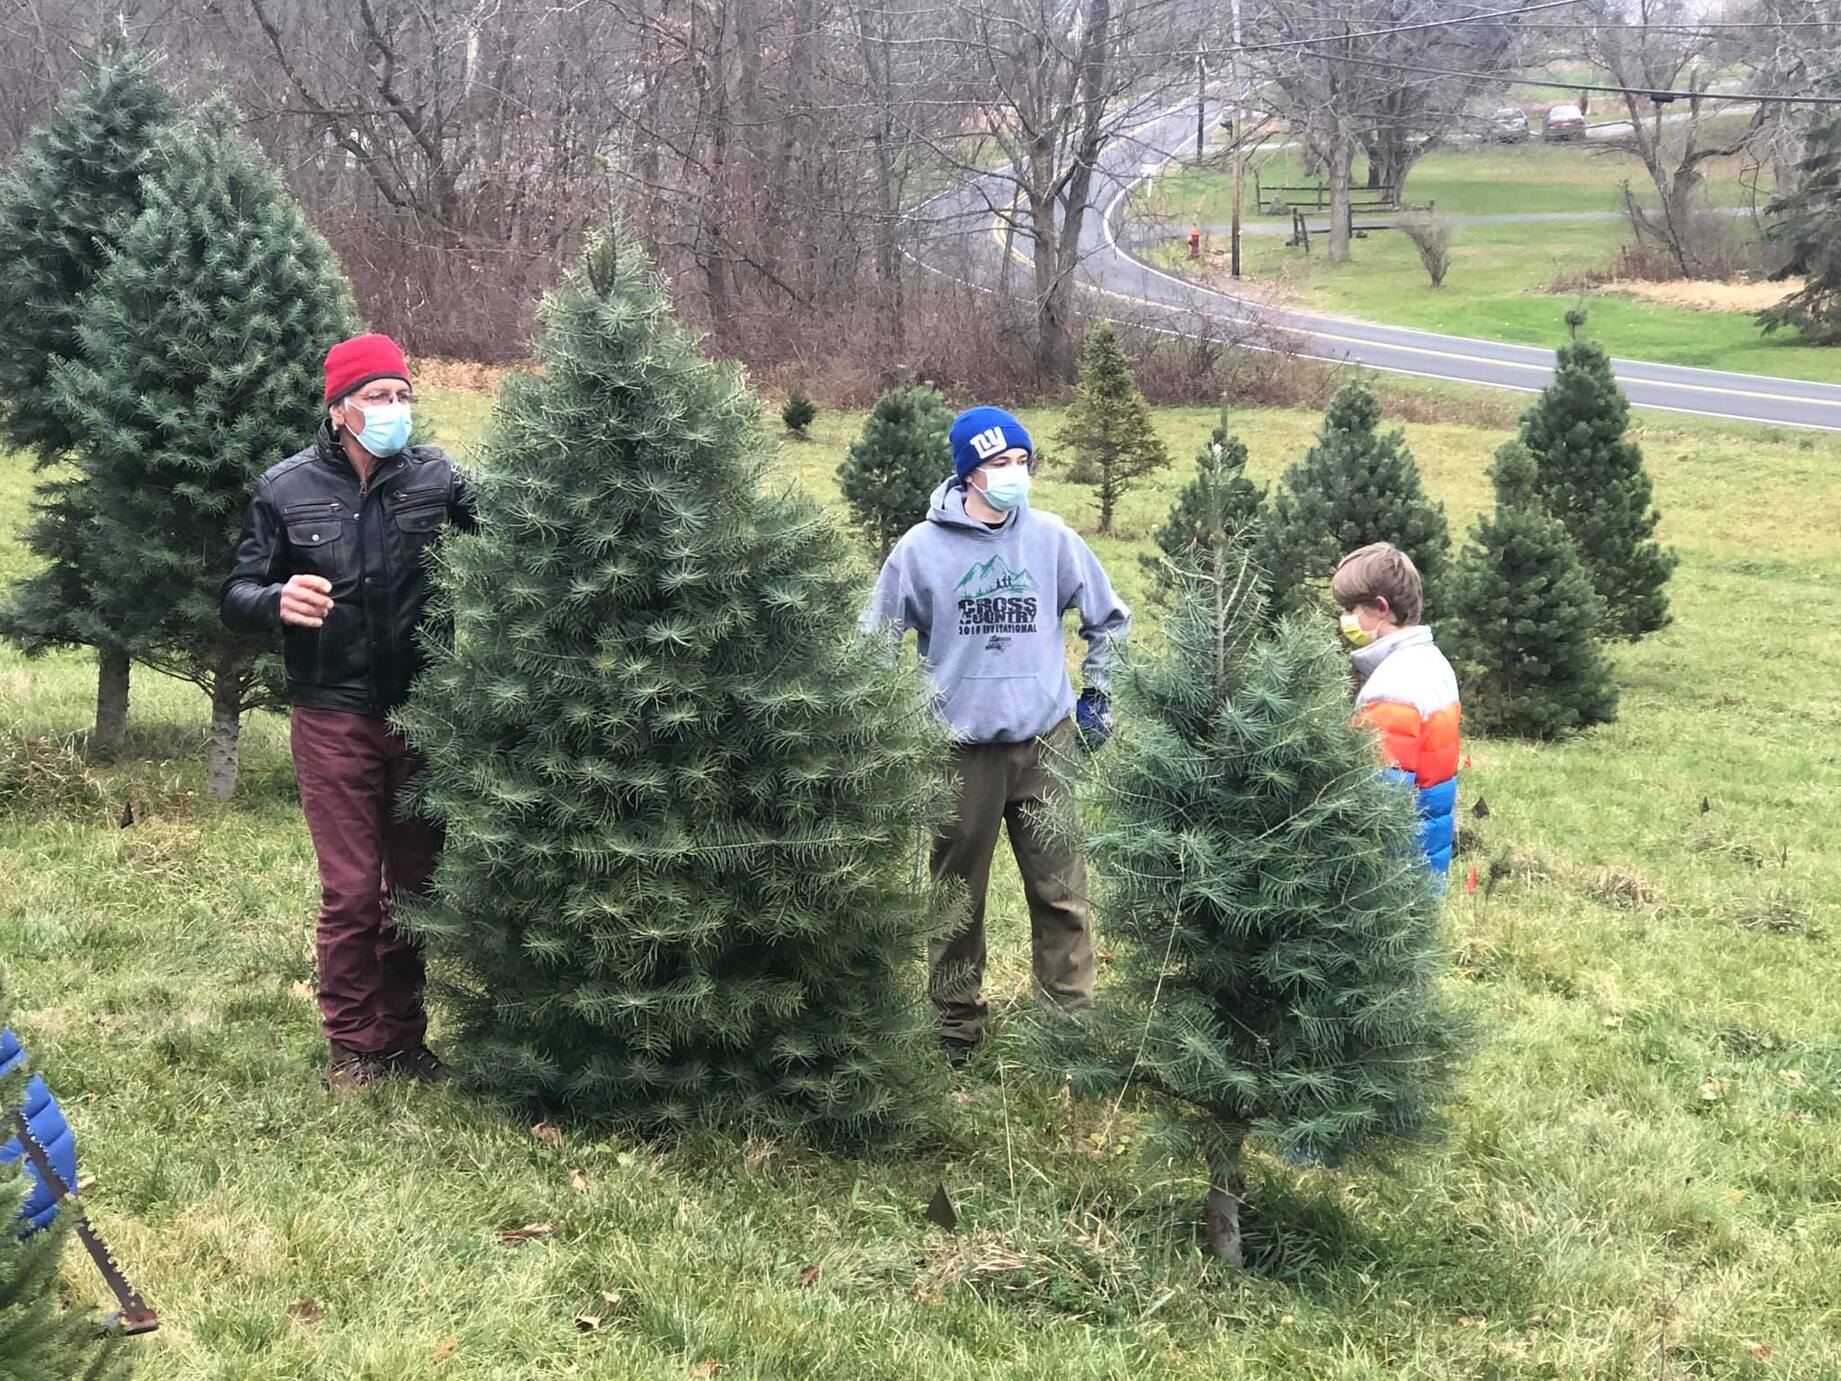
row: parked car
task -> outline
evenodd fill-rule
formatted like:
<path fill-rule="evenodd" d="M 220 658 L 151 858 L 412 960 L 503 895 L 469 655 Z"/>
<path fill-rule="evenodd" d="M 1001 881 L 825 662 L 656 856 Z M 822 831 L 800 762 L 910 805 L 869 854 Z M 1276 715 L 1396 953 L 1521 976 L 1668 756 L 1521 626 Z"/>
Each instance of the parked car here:
<path fill-rule="evenodd" d="M 1530 136 L 1530 125 L 1526 113 L 1519 107 L 1506 105 L 1497 108 L 1486 118 L 1490 138 L 1499 143 L 1518 143 L 1526 141 Z"/>
<path fill-rule="evenodd" d="M 1548 142 L 1557 142 L 1583 140 L 1586 135 L 1585 118 L 1579 107 L 1572 105 L 1556 105 L 1547 110 L 1543 123 L 1543 139 Z"/>

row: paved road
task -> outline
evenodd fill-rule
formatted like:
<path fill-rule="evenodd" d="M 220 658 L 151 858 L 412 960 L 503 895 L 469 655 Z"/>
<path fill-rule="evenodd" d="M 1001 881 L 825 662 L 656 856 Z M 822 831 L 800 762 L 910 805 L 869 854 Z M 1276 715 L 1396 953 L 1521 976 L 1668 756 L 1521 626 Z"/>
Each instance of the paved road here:
<path fill-rule="evenodd" d="M 1554 357 L 1549 350 L 1265 306 L 1183 280 L 1144 263 L 1120 240 L 1122 209 L 1131 189 L 1194 140 L 1193 110 L 1156 118 L 1108 152 L 1095 177 L 1095 206 L 1083 234 L 1082 288 L 1102 297 L 1114 318 L 1173 333 L 1279 340 L 1310 358 L 1410 375 L 1535 392 L 1550 379 Z M 1754 375 L 1614 359 L 1615 373 L 1634 405 L 1732 420 L 1841 431 L 1841 386 L 1784 380 Z M 993 232 L 996 208 L 1007 204 L 1015 191 L 999 174 L 972 178 L 935 198 L 923 208 L 934 229 L 913 255 L 924 268 L 993 291 L 1004 271 L 1002 243 Z M 1012 287 L 1026 291 L 1029 268 L 1018 262 L 1009 267 Z M 1562 304 L 1555 302 L 1555 333 L 1560 333 Z"/>

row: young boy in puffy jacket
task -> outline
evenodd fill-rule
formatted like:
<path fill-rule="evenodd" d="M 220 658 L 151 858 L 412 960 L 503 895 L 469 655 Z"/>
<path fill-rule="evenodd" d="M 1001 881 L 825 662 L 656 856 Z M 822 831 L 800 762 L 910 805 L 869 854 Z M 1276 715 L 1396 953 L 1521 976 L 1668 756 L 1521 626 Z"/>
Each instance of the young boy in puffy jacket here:
<path fill-rule="evenodd" d="M 1332 577 L 1331 594 L 1342 609 L 1341 631 L 1353 647 L 1352 666 L 1361 683 L 1356 698 L 1357 716 L 1378 728 L 1389 775 L 1415 788 L 1425 857 L 1441 886 L 1448 871 L 1453 847 L 1461 716 L 1459 691 L 1452 667 L 1435 644 L 1432 628 L 1420 623 L 1423 599 L 1422 580 L 1409 556 L 1385 541 L 1347 554 Z"/>

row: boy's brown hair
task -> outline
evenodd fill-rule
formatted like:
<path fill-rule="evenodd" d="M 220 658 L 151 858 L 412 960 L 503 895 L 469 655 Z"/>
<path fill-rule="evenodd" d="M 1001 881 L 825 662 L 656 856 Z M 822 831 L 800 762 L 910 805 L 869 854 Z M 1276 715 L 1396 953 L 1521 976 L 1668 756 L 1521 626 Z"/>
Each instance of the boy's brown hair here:
<path fill-rule="evenodd" d="M 1348 610 L 1359 604 L 1385 599 L 1390 609 L 1392 621 L 1403 627 L 1418 624 L 1422 613 L 1423 599 L 1422 579 L 1410 557 L 1388 542 L 1376 542 L 1350 553 L 1339 563 L 1330 583 L 1332 596 L 1341 608 Z"/>

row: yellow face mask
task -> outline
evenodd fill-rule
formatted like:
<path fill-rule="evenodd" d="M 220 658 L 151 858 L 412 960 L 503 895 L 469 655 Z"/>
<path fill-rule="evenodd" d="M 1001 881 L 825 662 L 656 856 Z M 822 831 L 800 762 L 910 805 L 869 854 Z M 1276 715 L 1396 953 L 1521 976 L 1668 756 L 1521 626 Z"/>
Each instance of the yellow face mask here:
<path fill-rule="evenodd" d="M 1362 627 L 1354 611 L 1347 611 L 1340 616 L 1340 630 L 1346 641 L 1355 648 L 1361 648 L 1371 645 L 1375 640 L 1375 634 Z"/>

